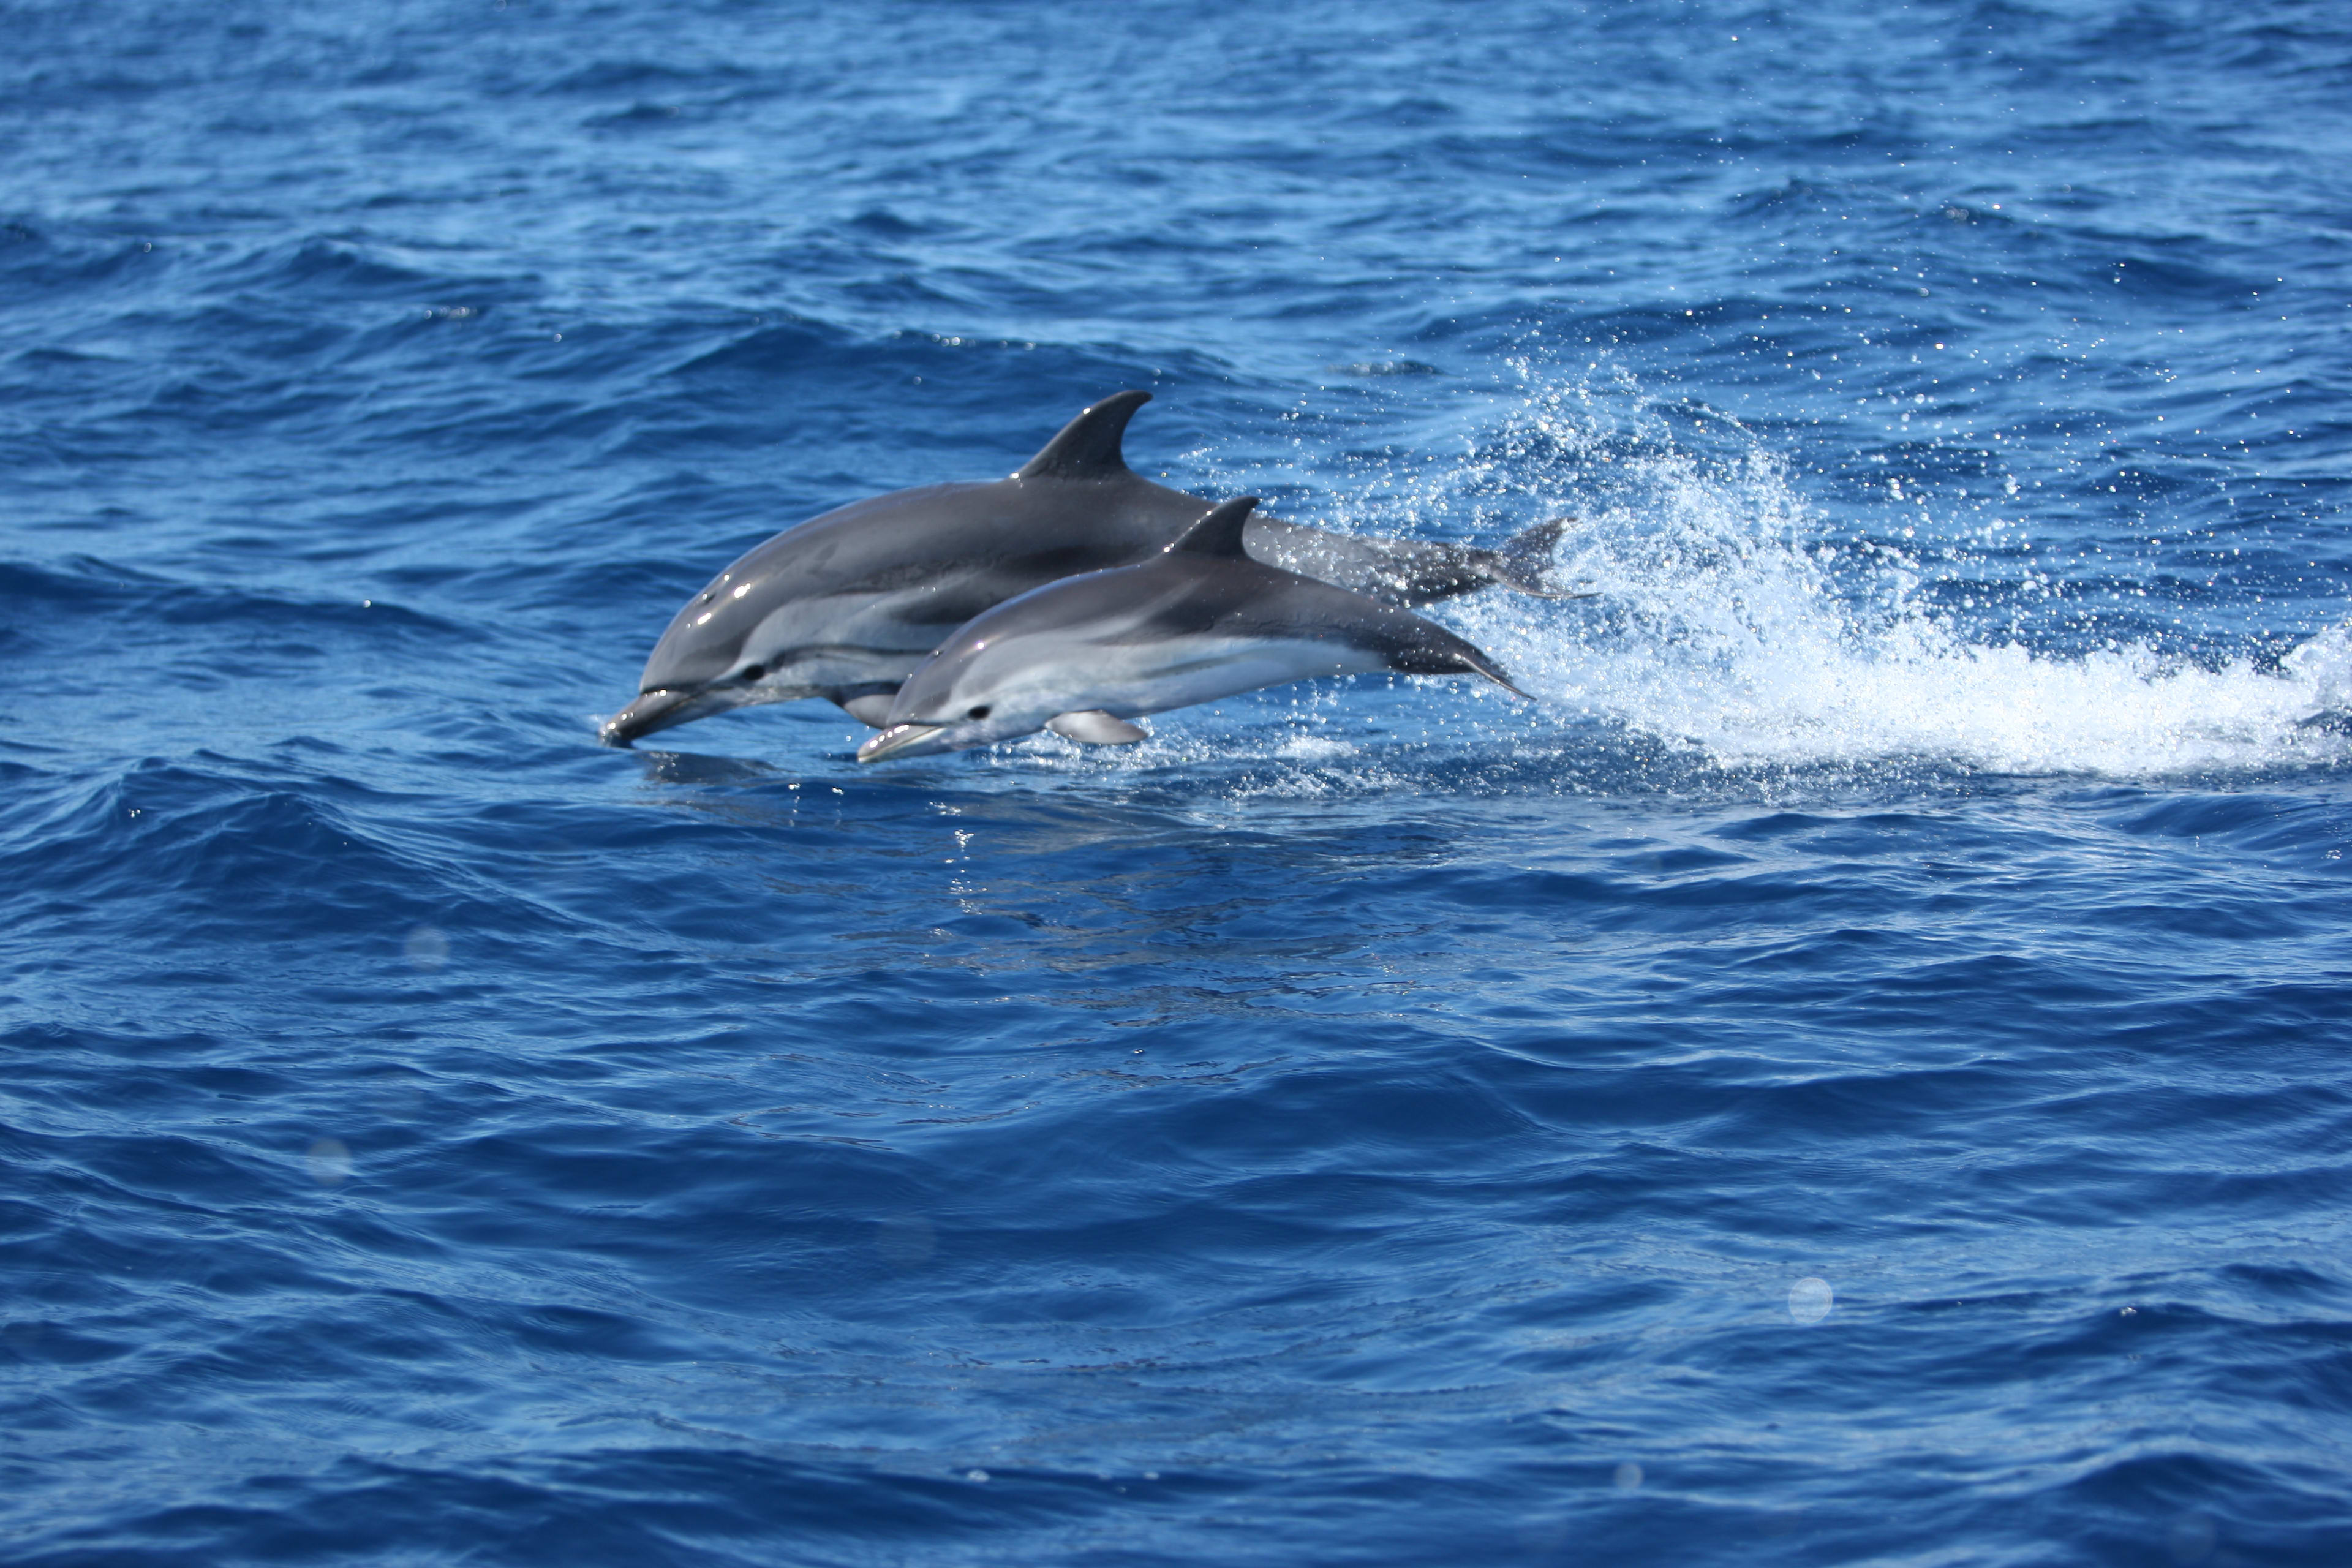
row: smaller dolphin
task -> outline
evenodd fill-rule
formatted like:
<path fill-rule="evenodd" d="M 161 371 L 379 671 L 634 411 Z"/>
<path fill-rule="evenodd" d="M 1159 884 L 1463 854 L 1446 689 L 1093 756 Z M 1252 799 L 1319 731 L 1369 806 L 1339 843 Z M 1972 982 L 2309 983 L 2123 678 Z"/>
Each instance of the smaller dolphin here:
<path fill-rule="evenodd" d="M 1457 635 L 1408 610 L 1257 561 L 1245 552 L 1242 540 L 1257 499 L 1245 496 L 1217 506 L 1162 552 L 1147 562 L 1065 578 L 1019 595 L 972 618 L 912 673 L 898 693 L 882 731 L 856 752 L 864 763 L 968 749 L 1048 729 L 1084 743 L 1128 743 L 1146 738 L 1133 718 L 1313 677 L 1386 670 L 1410 674 L 1477 674 L 1526 697 L 1488 657 Z"/>

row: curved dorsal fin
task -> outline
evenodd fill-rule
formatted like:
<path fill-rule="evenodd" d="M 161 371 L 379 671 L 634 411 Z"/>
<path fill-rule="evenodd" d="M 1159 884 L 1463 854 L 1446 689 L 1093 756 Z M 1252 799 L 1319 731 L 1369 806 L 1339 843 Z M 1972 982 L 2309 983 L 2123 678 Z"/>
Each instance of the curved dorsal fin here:
<path fill-rule="evenodd" d="M 1129 473 L 1120 450 L 1124 429 L 1135 411 L 1152 397 L 1149 391 L 1122 391 L 1085 409 L 1013 476 L 1019 479 L 1050 477 L 1104 479 Z"/>
<path fill-rule="evenodd" d="M 1217 505 L 1169 547 L 1167 552 L 1240 558 L 1246 556 L 1242 542 L 1244 531 L 1260 498 L 1242 496 Z"/>

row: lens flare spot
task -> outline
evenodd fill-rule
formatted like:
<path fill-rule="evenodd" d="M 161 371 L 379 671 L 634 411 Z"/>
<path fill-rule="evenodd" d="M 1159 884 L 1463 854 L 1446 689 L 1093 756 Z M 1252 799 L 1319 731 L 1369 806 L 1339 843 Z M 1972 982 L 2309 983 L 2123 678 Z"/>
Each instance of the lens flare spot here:
<path fill-rule="evenodd" d="M 428 924 L 419 924 L 409 932 L 404 942 L 404 951 L 407 961 L 414 969 L 427 973 L 437 972 L 445 966 L 449 955 L 449 943 L 446 934 L 437 928 Z"/>
<path fill-rule="evenodd" d="M 341 1141 L 331 1137 L 323 1137 L 313 1142 L 305 1153 L 306 1169 L 312 1179 L 320 1184 L 330 1186 L 340 1184 L 351 1175 L 352 1163 L 349 1150 Z"/>
<path fill-rule="evenodd" d="M 1788 1296 L 1788 1309 L 1792 1319 L 1801 1326 L 1820 1323 L 1829 1316 L 1833 1307 L 1834 1294 L 1830 1283 L 1817 1277 L 1808 1277 L 1798 1281 L 1790 1287 Z"/>

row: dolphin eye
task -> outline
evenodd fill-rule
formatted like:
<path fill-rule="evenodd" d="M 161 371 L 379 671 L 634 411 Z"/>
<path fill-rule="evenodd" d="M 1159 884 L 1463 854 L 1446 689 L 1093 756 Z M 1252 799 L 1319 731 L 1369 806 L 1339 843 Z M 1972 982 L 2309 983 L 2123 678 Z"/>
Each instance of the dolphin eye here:
<path fill-rule="evenodd" d="M 975 706 L 968 710 L 967 719 L 974 721 L 986 720 L 992 711 L 990 705 L 983 704 Z"/>
<path fill-rule="evenodd" d="M 747 680 L 757 681 L 764 676 L 766 669 L 763 665 L 755 663 L 746 668 L 742 673 L 742 678 Z"/>

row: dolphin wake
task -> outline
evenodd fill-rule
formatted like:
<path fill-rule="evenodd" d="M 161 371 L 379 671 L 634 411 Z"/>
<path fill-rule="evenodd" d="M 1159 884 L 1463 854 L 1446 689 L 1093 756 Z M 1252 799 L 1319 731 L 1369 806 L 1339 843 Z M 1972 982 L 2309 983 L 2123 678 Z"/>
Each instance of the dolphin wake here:
<path fill-rule="evenodd" d="M 2164 637 L 2084 634 L 2077 582 L 2107 563 L 2031 556 L 2020 545 L 2034 532 L 2029 505 L 1990 519 L 1905 509 L 1900 525 L 1858 540 L 1812 500 L 1788 463 L 1754 437 L 1696 451 L 1625 385 L 1597 391 L 1582 384 L 1542 391 L 1502 413 L 1464 462 L 1381 495 L 1381 504 L 1418 515 L 1520 498 L 1531 508 L 1583 512 L 1562 543 L 1559 574 L 1600 596 L 1567 605 L 1481 595 L 1439 612 L 1510 667 L 1554 722 L 1601 720 L 1723 770 L 1928 767 L 2006 773 L 2137 777 L 2210 770 L 2256 771 L 2339 760 L 2348 753 L 2341 716 L 2352 710 L 2352 625 L 2328 625 L 2277 651 L 2233 629 Z M 1970 610 L 2011 612 L 1998 632 L 1970 626 Z M 1917 537 L 1933 530 L 1952 542 L 1939 550 Z"/>

